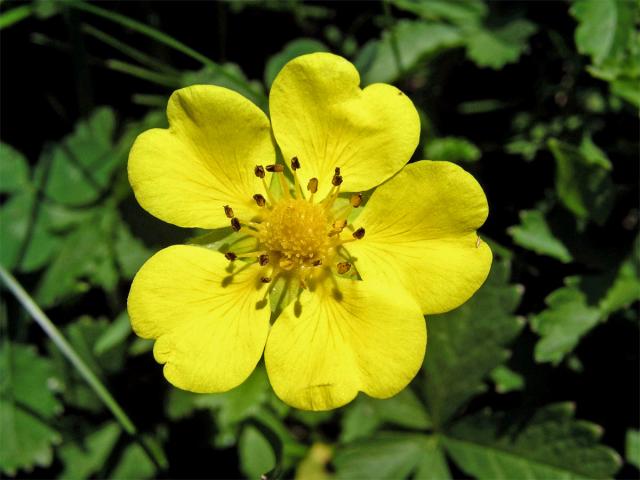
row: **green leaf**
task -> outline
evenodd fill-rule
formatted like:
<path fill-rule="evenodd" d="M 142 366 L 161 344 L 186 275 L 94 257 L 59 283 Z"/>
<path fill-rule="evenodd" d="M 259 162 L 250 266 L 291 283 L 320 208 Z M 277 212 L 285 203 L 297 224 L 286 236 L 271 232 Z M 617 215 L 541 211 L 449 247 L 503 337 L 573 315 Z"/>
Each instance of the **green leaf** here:
<path fill-rule="evenodd" d="M 613 283 L 604 296 L 600 301 L 599 306 L 603 314 L 607 315 L 621 309 L 629 307 L 634 302 L 640 300 L 640 236 L 634 240 L 634 249 L 627 259 L 620 265 Z"/>
<path fill-rule="evenodd" d="M 620 459 L 614 451 L 598 443 L 603 430 L 597 425 L 583 421 L 576 421 L 573 417 L 573 406 L 569 404 L 559 404 L 546 407 L 534 412 L 520 415 L 512 413 L 484 413 L 464 418 L 453 426 L 443 439 L 446 450 L 462 470 L 479 480 L 488 479 L 492 480 L 521 478 L 534 479 L 562 479 L 611 478 L 620 467 Z"/>
<path fill-rule="evenodd" d="M 388 479 L 400 479 L 408 477 L 411 473 L 417 470 L 415 478 L 428 479 L 444 479 L 451 478 L 437 438 L 431 436 L 416 434 L 386 432 L 344 446 L 337 451 L 334 461 L 337 479 L 372 478 L 383 480 Z"/>
<path fill-rule="evenodd" d="M 427 20 L 446 20 L 458 25 L 464 26 L 472 24 L 479 24 L 488 13 L 488 9 L 485 3 L 481 0 L 392 0 L 392 4 L 400 9 L 411 12 Z"/>
<path fill-rule="evenodd" d="M 137 443 L 132 443 L 127 446 L 114 469 L 110 474 L 108 478 L 121 479 L 141 479 L 152 478 L 156 472 L 156 467 L 145 452 L 143 448 Z"/>
<path fill-rule="evenodd" d="M 625 447 L 625 455 L 627 463 L 633 465 L 640 470 L 640 430 L 627 430 L 626 436 Z"/>
<path fill-rule="evenodd" d="M 259 479 L 266 473 L 272 470 L 276 464 L 276 456 L 274 450 L 269 441 L 261 431 L 255 426 L 248 424 L 243 429 L 239 439 L 239 451 L 240 465 L 244 474 L 249 478 Z"/>
<path fill-rule="evenodd" d="M 426 375 L 423 385 L 429 412 L 436 426 L 443 425 L 465 403 L 473 396 L 486 390 L 484 380 L 494 369 L 505 361 L 509 354 L 504 347 L 516 337 L 523 325 L 522 320 L 512 315 L 520 301 L 523 288 L 508 284 L 509 272 L 508 262 L 495 259 L 488 279 L 478 292 L 467 302 L 457 309 L 445 314 L 428 316 L 429 345 L 423 368 Z"/>
<path fill-rule="evenodd" d="M 116 347 L 123 344 L 126 339 L 131 335 L 132 331 L 128 313 L 124 310 L 104 331 L 98 338 L 95 343 L 93 349 L 93 353 L 98 356 L 102 355 Z"/>
<path fill-rule="evenodd" d="M 282 50 L 278 53 L 269 58 L 265 67 L 264 78 L 265 84 L 270 88 L 279 71 L 291 60 L 301 55 L 319 52 L 327 52 L 328 48 L 323 43 L 313 39 L 303 38 L 298 38 L 286 44 Z"/>
<path fill-rule="evenodd" d="M 488 67 L 499 70 L 507 64 L 516 62 L 528 47 L 528 38 L 538 30 L 536 25 L 524 19 L 517 19 L 497 29 L 477 28 L 470 31 L 466 38 L 466 51 L 468 58 L 481 67 Z"/>
<path fill-rule="evenodd" d="M 24 156 L 19 152 L 9 145 L 4 143 L 0 143 L 0 193 L 14 193 L 26 189 L 30 187 L 30 173 L 28 164 Z"/>
<path fill-rule="evenodd" d="M 122 274 L 123 278 L 131 280 L 146 260 L 148 260 L 154 252 L 145 246 L 143 242 L 132 234 L 128 226 L 123 222 L 118 222 L 115 229 L 115 236 L 114 249 L 117 263 Z"/>
<path fill-rule="evenodd" d="M 570 10 L 571 14 L 578 20 L 579 25 L 575 32 L 575 40 L 578 51 L 583 54 L 590 55 L 594 64 L 598 65 L 607 60 L 612 60 L 616 61 L 623 58 L 625 49 L 634 30 L 634 21 L 632 11 L 634 2 L 623 0 L 575 0 Z"/>
<path fill-rule="evenodd" d="M 65 138 L 57 145 L 43 154 L 36 169 L 36 178 L 44 183 L 44 191 L 47 197 L 67 206 L 82 206 L 96 201 L 106 190 L 115 169 L 125 164 L 126 152 L 116 151 L 113 147 L 113 136 L 115 129 L 115 114 L 109 107 L 101 107 L 93 112 L 89 118 L 76 124 L 74 132 Z"/>
<path fill-rule="evenodd" d="M 49 359 L 39 356 L 31 346 L 11 343 L 6 339 L 0 348 L 0 432 L 2 432 L 2 448 L 0 448 L 0 471 L 8 475 L 15 475 L 18 470 L 30 470 L 37 466 L 45 467 L 50 465 L 52 460 L 52 444 L 58 443 L 61 438 L 59 434 L 48 422 L 62 411 L 62 406 L 51 391 L 51 387 L 58 382 Z"/>
<path fill-rule="evenodd" d="M 457 47 L 462 45 L 462 36 L 457 28 L 442 24 L 432 24 L 421 21 L 400 20 L 390 31 L 384 32 L 380 40 L 373 40 L 367 43 L 356 58 L 354 62 L 360 73 L 363 85 L 380 82 L 392 83 L 406 72 L 411 70 L 428 57 L 433 56 L 444 50 Z"/>
<path fill-rule="evenodd" d="M 520 225 L 511 227 L 507 230 L 513 239 L 514 243 L 522 247 L 540 254 L 552 257 L 564 263 L 568 263 L 572 261 L 572 256 L 565 245 L 557 238 L 553 234 L 542 212 L 538 210 L 531 210 L 529 211 L 520 211 L 520 217 L 521 221 Z"/>
<path fill-rule="evenodd" d="M 348 442 L 368 436 L 380 427 L 387 424 L 418 430 L 423 430 L 431 427 L 431 421 L 423 405 L 410 388 L 406 388 L 397 395 L 385 400 L 371 398 L 361 394 L 347 409 L 342 418 L 342 428 L 340 440 L 344 442 Z"/>
<path fill-rule="evenodd" d="M 614 193 L 613 183 L 610 176 L 611 164 L 605 154 L 586 136 L 579 148 L 559 141 L 553 138 L 548 140 L 548 146 L 556 161 L 556 174 L 555 185 L 558 196 L 563 205 L 579 219 L 591 219 L 600 225 L 606 221 L 613 205 Z"/>
<path fill-rule="evenodd" d="M 513 391 L 518 391 L 523 389 L 525 385 L 525 378 L 520 374 L 503 365 L 502 365 L 495 368 L 491 373 L 491 378 L 496 385 L 496 391 L 499 393 L 507 393 Z"/>
<path fill-rule="evenodd" d="M 64 467 L 58 478 L 62 480 L 75 480 L 86 479 L 95 474 L 100 472 L 112 451 L 120 435 L 121 430 L 118 424 L 114 422 L 107 422 L 78 442 L 65 443 L 58 450 L 58 455 Z"/>
<path fill-rule="evenodd" d="M 532 329 L 542 337 L 535 346 L 535 358 L 537 362 L 550 362 L 557 364 L 577 345 L 581 337 L 593 328 L 601 320 L 602 315 L 599 309 L 588 305 L 586 296 L 577 286 L 579 281 L 578 277 L 572 277 L 565 279 L 566 286 L 552 292 L 545 300 L 548 308 L 531 318 Z"/>
<path fill-rule="evenodd" d="M 436 160 L 442 160 L 456 162 L 475 162 L 481 158 L 481 152 L 478 147 L 465 138 L 457 137 L 445 137 L 441 138 L 436 138 L 427 143 L 424 150 L 425 158 Z"/>

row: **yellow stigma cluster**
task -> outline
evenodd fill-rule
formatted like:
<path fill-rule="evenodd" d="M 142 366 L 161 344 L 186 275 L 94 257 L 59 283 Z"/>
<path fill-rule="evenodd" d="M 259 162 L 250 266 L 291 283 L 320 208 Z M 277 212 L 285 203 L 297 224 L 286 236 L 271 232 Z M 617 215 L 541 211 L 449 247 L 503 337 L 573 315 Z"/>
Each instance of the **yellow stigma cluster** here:
<path fill-rule="evenodd" d="M 263 282 L 268 283 L 278 276 L 290 272 L 298 278 L 302 287 L 306 287 L 306 280 L 314 277 L 316 273 L 329 268 L 341 275 L 350 271 L 352 266 L 341 247 L 344 243 L 361 239 L 364 235 L 364 228 L 355 229 L 350 237 L 346 239 L 340 237 L 347 224 L 347 219 L 351 209 L 359 207 L 362 200 L 361 194 L 354 195 L 346 208 L 334 211 L 334 203 L 338 196 L 343 179 L 337 167 L 331 181 L 332 187 L 328 195 L 319 202 L 314 202 L 314 196 L 318 189 L 318 179 L 312 177 L 307 186 L 309 197 L 305 198 L 296 172 L 300 167 L 300 162 L 294 157 L 290 163 L 295 182 L 292 195 L 284 173 L 284 167 L 280 165 L 256 166 L 254 171 L 255 175 L 262 179 L 267 198 L 259 193 L 252 196 L 262 213 L 252 222 L 242 223 L 234 214 L 233 209 L 229 206 L 224 207 L 225 214 L 229 219 L 234 231 L 242 231 L 248 235 L 255 237 L 258 242 L 256 251 L 238 255 L 229 251 L 225 255 L 231 262 L 240 257 L 255 258 L 263 269 L 261 278 Z M 277 174 L 283 193 L 282 199 L 277 200 L 271 197 L 265 181 L 266 171 Z M 344 261 L 331 265 L 338 256 Z"/>

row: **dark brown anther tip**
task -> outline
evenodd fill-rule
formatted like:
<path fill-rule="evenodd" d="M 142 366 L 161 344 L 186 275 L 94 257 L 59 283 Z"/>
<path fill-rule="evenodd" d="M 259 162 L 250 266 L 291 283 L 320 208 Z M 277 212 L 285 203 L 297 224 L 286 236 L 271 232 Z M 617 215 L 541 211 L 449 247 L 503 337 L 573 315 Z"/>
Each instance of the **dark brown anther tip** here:
<path fill-rule="evenodd" d="M 254 174 L 259 178 L 264 178 L 265 176 L 265 171 L 264 167 L 260 165 L 256 165 L 254 169 Z"/>
<path fill-rule="evenodd" d="M 264 196 L 260 194 L 256 194 L 252 196 L 258 206 L 260 207 L 264 207 L 266 203 L 266 200 Z"/>
<path fill-rule="evenodd" d="M 265 283 L 270 283 L 271 281 L 271 277 L 261 277 L 261 282 L 267 284 Z"/>
<path fill-rule="evenodd" d="M 312 193 L 316 193 L 318 189 L 318 179 L 314 177 L 310 179 L 307 186 L 307 190 L 311 192 Z"/>
<path fill-rule="evenodd" d="M 231 226 L 233 230 L 237 232 L 238 231 L 241 229 L 241 225 L 239 220 L 235 217 L 231 219 Z"/>
<path fill-rule="evenodd" d="M 226 253 L 225 254 L 225 259 L 226 257 L 229 261 L 233 261 L 237 259 L 237 255 L 232 252 L 228 252 Z"/>
<path fill-rule="evenodd" d="M 232 208 L 228 205 L 225 205 L 224 208 L 225 216 L 226 214 L 227 218 L 232 218 L 234 217 L 234 213 Z"/>
<path fill-rule="evenodd" d="M 365 229 L 362 227 L 361 227 L 356 230 L 352 233 L 353 238 L 358 239 L 358 240 L 363 238 L 365 234 Z"/>
<path fill-rule="evenodd" d="M 340 175 L 341 173 L 341 171 L 340 167 L 336 167 L 334 171 L 335 176 L 336 175 Z"/>
<path fill-rule="evenodd" d="M 312 261 L 312 265 L 318 267 L 316 266 L 321 266 L 322 264 L 322 260 L 319 259 L 317 260 L 313 262 Z"/>
<path fill-rule="evenodd" d="M 336 187 L 342 184 L 343 182 L 343 178 L 341 175 L 337 174 L 333 176 L 332 181 L 332 185 L 336 186 Z"/>
<path fill-rule="evenodd" d="M 258 257 L 258 261 L 260 266 L 264 266 L 268 264 L 269 262 L 269 255 L 267 254 L 262 254 Z"/>
<path fill-rule="evenodd" d="M 361 205 L 362 201 L 362 193 L 356 193 L 358 194 L 354 194 L 350 199 L 350 204 L 353 206 L 351 207 L 357 208 Z"/>
<path fill-rule="evenodd" d="M 283 165 L 277 164 L 266 165 L 266 171 L 268 172 L 275 173 L 279 173 L 284 171 L 284 169 Z"/>
<path fill-rule="evenodd" d="M 339 274 L 344 274 L 348 272 L 351 268 L 351 264 L 348 262 L 341 262 L 337 264 L 337 270 Z"/>
<path fill-rule="evenodd" d="M 291 167 L 293 171 L 300 169 L 300 164 L 299 160 L 297 156 L 294 156 L 291 160 Z"/>

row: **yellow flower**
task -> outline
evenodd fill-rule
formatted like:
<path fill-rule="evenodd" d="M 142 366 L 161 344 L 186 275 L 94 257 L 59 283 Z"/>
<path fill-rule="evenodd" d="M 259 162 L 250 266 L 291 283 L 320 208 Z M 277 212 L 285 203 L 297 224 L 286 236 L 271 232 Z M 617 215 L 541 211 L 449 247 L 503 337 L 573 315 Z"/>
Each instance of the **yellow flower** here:
<path fill-rule="evenodd" d="M 324 410 L 345 405 L 361 391 L 377 399 L 395 395 L 412 380 L 422 363 L 427 344 L 424 314 L 445 312 L 465 302 L 485 280 L 491 263 L 491 251 L 474 233 L 487 217 L 487 201 L 479 184 L 461 168 L 448 162 L 419 161 L 405 166 L 419 142 L 419 117 L 410 99 L 392 85 L 376 84 L 360 89 L 358 72 L 347 60 L 329 53 L 300 56 L 286 65 L 273 83 L 269 101 L 271 123 L 262 111 L 236 92 L 216 86 L 193 86 L 176 91 L 170 98 L 167 111 L 170 127 L 141 133 L 131 150 L 128 167 L 130 183 L 140 204 L 156 217 L 179 226 L 212 229 L 230 226 L 236 233 L 220 244 L 222 252 L 196 245 L 171 246 L 157 253 L 140 269 L 132 285 L 128 305 L 133 329 L 140 337 L 156 339 L 153 356 L 164 365 L 164 375 L 174 386 L 196 392 L 224 392 L 242 383 L 253 371 L 264 352 L 266 368 L 275 393 L 287 404 L 301 409 Z M 271 323 L 274 284 L 284 303 Z M 362 193 L 381 184 L 361 209 Z M 275 141 L 288 165 L 276 164 Z"/>

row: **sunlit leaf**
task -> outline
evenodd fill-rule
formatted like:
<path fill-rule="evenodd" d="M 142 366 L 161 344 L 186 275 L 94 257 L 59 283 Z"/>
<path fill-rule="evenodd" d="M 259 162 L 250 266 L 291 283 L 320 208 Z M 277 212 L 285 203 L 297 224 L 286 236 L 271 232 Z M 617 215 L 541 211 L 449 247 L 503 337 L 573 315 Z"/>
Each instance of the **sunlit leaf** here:
<path fill-rule="evenodd" d="M 110 478 L 119 479 L 140 479 L 153 478 L 156 471 L 156 467 L 144 450 L 138 443 L 132 443 L 127 446 L 114 469 L 110 474 Z"/>
<path fill-rule="evenodd" d="M 28 164 L 24 156 L 10 145 L 4 143 L 0 143 L 0 193 L 11 193 L 20 191 L 25 189 L 30 188 L 30 173 Z"/>
<path fill-rule="evenodd" d="M 463 25 L 476 24 L 481 22 L 488 12 L 487 5 L 481 0 L 392 0 L 393 5 L 400 9 L 408 11 L 428 20 L 446 20 L 456 24 Z"/>
<path fill-rule="evenodd" d="M 517 19 L 501 27 L 493 29 L 485 28 L 477 28 L 467 34 L 466 41 L 467 55 L 477 66 L 499 69 L 510 63 L 516 62 L 527 49 L 529 37 L 537 31 L 536 25 L 524 19 Z"/>
<path fill-rule="evenodd" d="M 100 472 L 112 451 L 122 431 L 116 422 L 107 422 L 96 430 L 77 442 L 65 443 L 58 449 L 58 455 L 64 467 L 58 478 L 62 480 L 82 480 Z"/>
<path fill-rule="evenodd" d="M 495 368 L 491 373 L 491 378 L 496 386 L 496 391 L 499 393 L 509 393 L 507 392 L 522 390 L 525 384 L 525 380 L 523 376 L 504 365 L 502 365 Z"/>
<path fill-rule="evenodd" d="M 425 158 L 432 160 L 442 160 L 456 162 L 474 162 L 480 159 L 481 153 L 478 147 L 465 138 L 457 137 L 444 137 L 433 139 L 427 142 L 424 151 Z"/>
<path fill-rule="evenodd" d="M 627 430 L 626 436 L 625 449 L 625 453 L 626 461 L 630 464 L 635 466 L 636 468 L 640 469 L 640 431 L 636 430 Z"/>
<path fill-rule="evenodd" d="M 565 245 L 552 232 L 542 212 L 538 210 L 520 211 L 521 224 L 508 228 L 508 233 L 512 236 L 514 243 L 522 247 L 533 251 L 541 255 L 546 255 L 557 259 L 564 263 L 568 263 L 572 260 L 572 256 Z"/>
<path fill-rule="evenodd" d="M 240 461 L 240 465 L 247 478 L 262 478 L 260 477 L 276 466 L 276 458 L 275 453 L 267 437 L 255 426 L 249 424 L 243 428 L 238 444 Z"/>

